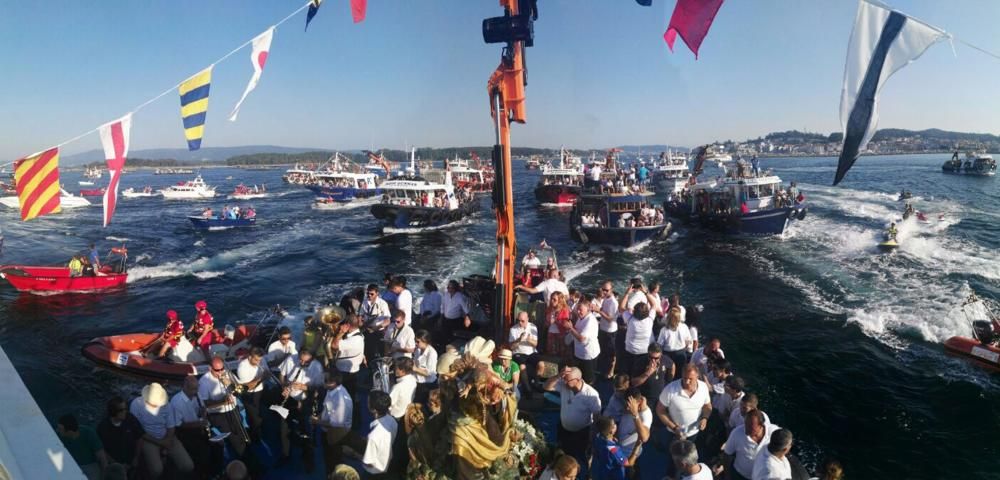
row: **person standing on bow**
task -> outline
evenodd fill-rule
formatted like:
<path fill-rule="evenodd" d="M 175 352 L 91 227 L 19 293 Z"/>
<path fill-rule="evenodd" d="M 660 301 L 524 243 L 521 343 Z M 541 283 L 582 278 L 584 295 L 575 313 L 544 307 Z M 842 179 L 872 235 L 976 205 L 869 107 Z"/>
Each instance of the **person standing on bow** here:
<path fill-rule="evenodd" d="M 207 309 L 207 304 L 204 300 L 200 300 L 195 303 L 196 314 L 194 321 L 189 330 L 188 334 L 194 344 L 199 346 L 206 351 L 213 341 L 214 319 Z"/>

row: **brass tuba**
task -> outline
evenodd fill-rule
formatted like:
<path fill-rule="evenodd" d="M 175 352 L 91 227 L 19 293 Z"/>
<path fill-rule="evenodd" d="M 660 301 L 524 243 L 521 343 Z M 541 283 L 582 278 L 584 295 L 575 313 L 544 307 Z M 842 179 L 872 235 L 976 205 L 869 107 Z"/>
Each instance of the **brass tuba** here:
<path fill-rule="evenodd" d="M 324 367 L 328 367 L 336 358 L 338 352 L 335 352 L 332 347 L 331 342 L 335 336 L 339 333 L 339 325 L 346 316 L 346 311 L 341 307 L 334 305 L 327 305 L 316 309 L 315 318 L 319 319 L 318 326 L 321 340 L 319 347 L 323 351 L 322 359 Z"/>

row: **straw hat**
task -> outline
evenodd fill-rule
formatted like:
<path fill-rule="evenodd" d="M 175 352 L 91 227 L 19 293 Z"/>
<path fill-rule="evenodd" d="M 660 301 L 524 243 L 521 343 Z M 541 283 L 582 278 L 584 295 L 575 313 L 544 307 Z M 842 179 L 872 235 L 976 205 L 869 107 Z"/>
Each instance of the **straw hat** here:
<path fill-rule="evenodd" d="M 504 348 L 499 353 L 498 358 L 501 359 L 512 359 L 512 354 L 511 350 Z"/>
<path fill-rule="evenodd" d="M 163 387 L 158 383 L 152 383 L 142 388 L 142 397 L 145 403 L 155 407 L 161 407 L 167 404 L 168 400 L 167 394 Z"/>
<path fill-rule="evenodd" d="M 447 351 L 439 356 L 438 364 L 436 369 L 438 374 L 446 374 L 450 373 L 450 369 L 453 363 L 459 358 L 458 354 L 454 351 Z"/>
<path fill-rule="evenodd" d="M 487 340 L 478 336 L 468 342 L 464 348 L 464 352 L 473 356 L 481 362 L 487 364 L 487 365 L 492 364 L 492 354 L 495 348 L 495 343 L 491 340 Z"/>

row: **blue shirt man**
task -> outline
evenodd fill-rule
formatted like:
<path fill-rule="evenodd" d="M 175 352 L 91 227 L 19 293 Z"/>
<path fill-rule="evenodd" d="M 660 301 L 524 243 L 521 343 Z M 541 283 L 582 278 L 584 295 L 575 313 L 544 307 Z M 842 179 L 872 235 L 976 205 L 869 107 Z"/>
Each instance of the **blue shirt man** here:
<path fill-rule="evenodd" d="M 95 244 L 90 244 L 90 252 L 88 256 L 89 262 L 96 268 L 100 266 L 100 261 L 99 254 L 96 248 Z"/>

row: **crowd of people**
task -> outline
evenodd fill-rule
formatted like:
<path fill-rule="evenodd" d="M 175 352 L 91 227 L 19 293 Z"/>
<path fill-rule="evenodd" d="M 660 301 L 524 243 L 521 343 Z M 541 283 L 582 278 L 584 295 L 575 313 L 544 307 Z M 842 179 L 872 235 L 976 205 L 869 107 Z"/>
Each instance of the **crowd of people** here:
<path fill-rule="evenodd" d="M 110 397 L 105 416 L 95 429 L 80 425 L 72 414 L 59 419 L 57 430 L 65 445 L 90 478 L 161 478 L 163 474 L 199 478 L 257 478 L 269 468 L 282 468 L 298 450 L 305 472 L 317 468 L 315 451 L 318 445 L 327 478 L 404 478 L 419 464 L 417 426 L 443 413 L 439 380 L 450 375 L 462 345 L 486 327 L 474 313 L 473 300 L 458 281 L 449 280 L 443 293 L 433 280 L 425 280 L 418 309 L 404 276 L 386 275 L 383 285 L 372 284 L 350 291 L 337 306 L 324 307 L 307 318 L 299 336 L 286 326 L 279 327 L 267 347 L 253 347 L 235 366 L 213 357 L 202 376 L 189 376 L 171 398 L 160 383 L 148 383 L 137 398 Z M 536 286 L 519 286 L 516 290 L 545 304 L 544 313 L 537 316 L 522 309 L 507 331 L 506 340 L 488 360 L 498 383 L 517 398 L 519 410 L 532 420 L 535 412 L 558 410 L 556 452 L 539 479 L 638 479 L 644 465 L 666 465 L 668 478 L 680 480 L 734 479 L 779 480 L 810 478 L 792 454 L 793 433 L 771 422 L 763 403 L 725 355 L 721 340 L 699 331 L 701 305 L 682 305 L 679 295 L 661 295 L 661 284 L 634 278 L 619 288 L 609 279 L 592 289 L 570 288 L 554 265 Z M 176 313 L 168 313 L 167 340 L 187 335 L 203 346 L 215 328 L 205 302 L 199 302 L 193 327 L 186 332 Z M 264 424 L 267 414 L 278 423 L 277 463 L 263 461 L 252 447 L 265 442 Z M 819 476 L 823 480 L 839 480 L 843 471 L 836 462 L 826 462 Z M 642 455 L 659 455 L 670 461 L 642 462 Z M 479 338 L 465 346 L 476 351 Z M 532 267 L 542 263 L 532 254 Z M 363 410 L 371 421 L 362 424 Z"/>
<path fill-rule="evenodd" d="M 634 164 L 623 166 L 614 161 L 609 159 L 605 166 L 598 164 L 589 164 L 584 166 L 584 186 L 600 193 L 623 194 L 638 194 L 647 192 L 651 178 L 651 171 L 643 164 L 638 165 Z"/>
<path fill-rule="evenodd" d="M 217 218 L 221 220 L 227 219 L 231 220 L 246 219 L 254 219 L 256 216 L 256 210 L 251 206 L 244 207 L 224 205 L 223 210 L 216 216 L 211 207 L 206 207 L 202 212 L 201 217 L 205 219 L 213 219 Z"/>

